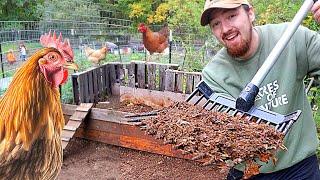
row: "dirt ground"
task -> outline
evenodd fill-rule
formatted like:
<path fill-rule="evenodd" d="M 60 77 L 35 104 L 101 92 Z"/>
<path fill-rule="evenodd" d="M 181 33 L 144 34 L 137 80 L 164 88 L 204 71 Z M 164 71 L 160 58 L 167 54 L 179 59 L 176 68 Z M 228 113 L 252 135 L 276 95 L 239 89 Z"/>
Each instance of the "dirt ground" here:
<path fill-rule="evenodd" d="M 64 162 L 58 180 L 77 180 L 82 179 L 91 180 L 132 179 L 154 180 L 163 179 L 179 179 L 183 180 L 194 179 L 224 179 L 225 175 L 218 170 L 213 166 L 202 166 L 201 164 L 194 161 L 168 157 L 130 149 L 118 147 L 101 143 L 75 138 L 69 144 L 64 153 Z"/>

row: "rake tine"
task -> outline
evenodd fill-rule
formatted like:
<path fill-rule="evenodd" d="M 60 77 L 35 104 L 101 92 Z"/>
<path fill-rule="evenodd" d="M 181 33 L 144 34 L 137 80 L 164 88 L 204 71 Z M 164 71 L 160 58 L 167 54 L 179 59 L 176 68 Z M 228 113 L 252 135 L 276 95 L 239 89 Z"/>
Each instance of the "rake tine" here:
<path fill-rule="evenodd" d="M 194 95 L 200 91 L 198 89 L 194 91 L 188 96 L 189 97 L 185 100 L 188 102 L 194 97 L 192 96 L 196 96 Z"/>
<path fill-rule="evenodd" d="M 284 131 L 284 134 L 286 134 L 289 128 L 287 127 L 291 127 L 291 126 L 293 123 L 292 119 L 291 122 L 290 120 Z"/>
<path fill-rule="evenodd" d="M 197 102 L 193 104 L 196 105 L 205 97 L 205 96 L 206 95 L 201 95 L 201 97 L 196 101 Z"/>
<path fill-rule="evenodd" d="M 154 110 L 156 111 L 152 111 L 138 114 L 128 115 L 123 116 L 126 118 L 128 118 L 140 117 L 147 116 L 156 116 L 158 114 L 159 110 Z"/>
<path fill-rule="evenodd" d="M 225 109 L 226 110 L 222 112 L 228 113 L 228 111 L 232 108 L 228 107 Z"/>
<path fill-rule="evenodd" d="M 217 109 L 218 112 L 222 111 L 220 110 L 225 106 L 221 104 Z"/>
<path fill-rule="evenodd" d="M 208 101 L 201 107 L 204 108 L 208 105 L 209 105 L 210 101 Z"/>
<path fill-rule="evenodd" d="M 280 132 L 283 132 L 284 130 L 284 126 L 285 128 L 286 123 L 282 123 L 280 128 L 279 129 Z"/>
<path fill-rule="evenodd" d="M 251 121 L 253 118 L 254 117 L 250 115 L 250 118 L 249 116 L 248 121 Z"/>
<path fill-rule="evenodd" d="M 217 104 L 218 103 L 214 102 L 213 101 L 212 106 L 209 110 L 212 110 Z"/>
<path fill-rule="evenodd" d="M 131 120 L 127 120 L 127 122 L 141 122 L 142 119 L 129 119 Z"/>
<path fill-rule="evenodd" d="M 256 121 L 256 123 L 261 124 L 259 123 L 263 120 L 260 118 Z"/>
<path fill-rule="evenodd" d="M 242 114 L 238 117 L 240 118 L 244 118 L 242 117 L 246 114 L 243 112 L 239 111 L 235 114 L 240 113 Z"/>
<path fill-rule="evenodd" d="M 235 117 L 238 111 L 236 108 L 235 111 L 230 115 L 234 117 L 234 115 Z"/>

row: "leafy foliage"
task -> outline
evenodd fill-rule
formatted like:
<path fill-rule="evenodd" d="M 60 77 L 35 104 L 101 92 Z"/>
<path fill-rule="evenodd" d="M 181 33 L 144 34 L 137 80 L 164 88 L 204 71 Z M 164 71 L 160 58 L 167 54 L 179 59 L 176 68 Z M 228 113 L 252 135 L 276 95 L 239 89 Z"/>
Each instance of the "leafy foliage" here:
<path fill-rule="evenodd" d="M 1 0 L 0 5 L 0 20 L 4 21 L 25 20 L 39 20 L 41 16 L 38 13 L 37 9 L 38 5 L 43 3 L 45 1 L 43 0 L 27 0 L 29 1 L 23 0 Z"/>
<path fill-rule="evenodd" d="M 293 18 L 296 13 L 297 13 L 303 2 L 302 0 L 262 0 L 264 1 L 258 0 L 252 0 L 252 3 L 256 12 L 257 19 L 256 23 L 258 24 L 256 25 L 261 25 L 271 23 L 273 23 L 290 22 Z M 303 25 L 313 30 L 318 31 L 319 29 L 319 25 L 314 20 L 311 14 L 312 13 L 309 13 L 306 18 L 303 22 Z"/>

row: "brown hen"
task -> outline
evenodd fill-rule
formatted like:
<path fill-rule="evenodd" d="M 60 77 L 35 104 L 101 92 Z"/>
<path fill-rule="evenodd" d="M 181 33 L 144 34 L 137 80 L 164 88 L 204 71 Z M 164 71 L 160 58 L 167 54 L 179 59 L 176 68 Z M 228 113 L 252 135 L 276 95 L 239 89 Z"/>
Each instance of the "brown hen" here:
<path fill-rule="evenodd" d="M 154 53 L 161 53 L 168 47 L 169 29 L 166 23 L 159 32 L 153 32 L 150 28 L 143 23 L 140 23 L 137 30 L 143 34 L 143 43 L 145 48 L 149 51 L 150 55 L 151 55 Z"/>
<path fill-rule="evenodd" d="M 35 180 L 46 179 L 55 179 L 60 171 L 62 164 L 62 159 L 61 132 L 65 122 L 61 108 L 60 97 L 58 86 L 66 81 L 68 77 L 68 70 L 64 68 L 78 69 L 73 62 L 73 52 L 70 46 L 69 42 L 62 43 L 61 35 L 57 39 L 55 33 L 52 38 L 50 34 L 41 37 L 41 44 L 49 48 L 44 48 L 38 51 L 29 58 L 16 73 L 8 89 L 0 100 L 0 179 L 30 179 Z"/>

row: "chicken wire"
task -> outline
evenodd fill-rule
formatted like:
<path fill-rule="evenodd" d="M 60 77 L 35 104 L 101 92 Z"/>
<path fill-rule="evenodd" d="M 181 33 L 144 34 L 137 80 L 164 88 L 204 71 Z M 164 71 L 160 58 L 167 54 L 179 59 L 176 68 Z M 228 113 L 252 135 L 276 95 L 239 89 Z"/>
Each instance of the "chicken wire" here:
<path fill-rule="evenodd" d="M 40 48 L 39 39 L 41 35 L 53 30 L 58 33 L 62 32 L 63 37 L 69 39 L 72 47 L 79 56 L 85 58 L 84 53 L 84 47 L 88 46 L 94 49 L 100 48 L 107 43 L 111 43 L 116 46 L 110 49 L 115 56 L 117 61 L 130 61 L 133 53 L 144 54 L 143 57 L 137 56 L 142 60 L 146 60 L 148 55 L 143 47 L 142 40 L 142 34 L 138 32 L 133 22 L 123 14 L 115 10 L 114 6 L 110 5 L 107 9 L 102 9 L 100 5 L 89 3 L 85 4 L 85 7 L 93 7 L 97 9 L 85 10 L 83 15 L 74 9 L 77 6 L 82 6 L 83 0 L 71 8 L 71 12 L 61 12 L 57 13 L 54 9 L 47 8 L 44 12 L 43 19 L 39 21 L 0 21 L 0 79 L 10 77 L 23 62 L 19 58 L 19 44 L 23 43 L 27 45 L 27 55 L 30 55 Z M 205 43 L 205 37 L 199 37 L 198 33 L 198 29 L 190 29 L 190 27 L 171 27 L 173 32 L 172 52 L 171 55 L 173 59 L 180 59 L 182 66 L 187 57 L 197 59 L 201 58 L 198 53 L 193 57 L 190 56 L 190 50 L 194 49 L 198 50 L 202 48 Z M 6 55 L 11 48 L 18 61 L 12 65 L 7 62 Z M 167 52 L 161 58 L 162 63 L 169 63 L 169 53 Z M 152 31 L 158 31 L 163 26 L 151 26 Z M 186 46 L 186 44 L 191 44 L 191 46 Z M 3 87 L 0 82 L 0 88 Z M 156 55 L 155 59 L 159 58 Z"/>

